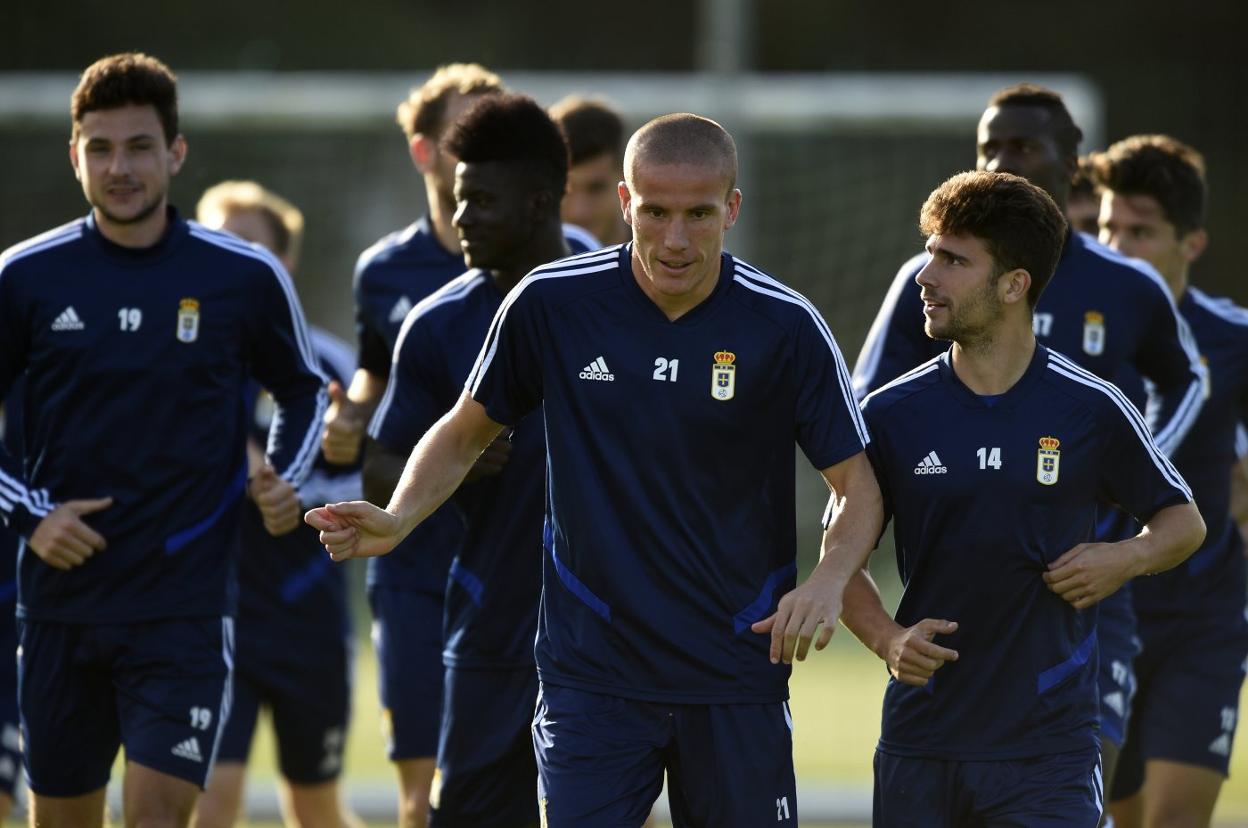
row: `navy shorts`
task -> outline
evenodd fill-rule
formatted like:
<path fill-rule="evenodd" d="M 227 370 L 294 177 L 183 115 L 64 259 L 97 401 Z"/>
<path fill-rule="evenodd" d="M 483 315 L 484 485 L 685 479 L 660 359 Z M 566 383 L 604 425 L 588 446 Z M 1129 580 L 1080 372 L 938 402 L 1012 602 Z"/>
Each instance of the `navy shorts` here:
<path fill-rule="evenodd" d="M 1135 614 L 1132 606 L 1130 589 L 1128 584 L 1100 603 L 1098 610 L 1097 633 L 1099 660 L 1098 682 L 1100 701 L 1100 731 L 1103 740 L 1121 748 L 1125 740 L 1137 687 L 1137 682 L 1134 662 L 1141 649 Z"/>
<path fill-rule="evenodd" d="M 661 790 L 666 769 L 672 825 L 755 828 L 760 825 L 797 825 L 798 819 L 792 752 L 792 723 L 787 703 L 699 705 L 648 702 L 542 684 L 532 730 L 538 765 L 538 795 L 543 827 L 556 828 L 637 828 L 644 822 Z"/>
<path fill-rule="evenodd" d="M 431 794 L 430 827 L 479 826 L 483 828 L 507 828 L 538 823 L 537 774 L 531 730 L 539 683 L 534 666 L 511 670 L 446 668 L 438 759 Z"/>
<path fill-rule="evenodd" d="M 119 747 L 124 745 L 127 760 L 203 787 L 214 758 L 222 720 L 229 715 L 233 647 L 232 619 L 185 618 L 126 624 L 81 625 L 25 620 L 18 624 L 19 651 L 18 686 L 27 778 L 31 791 L 44 796 L 69 797 L 91 793 L 106 784 Z"/>
<path fill-rule="evenodd" d="M 279 767 L 284 778 L 297 785 L 320 784 L 337 778 L 340 774 L 350 712 L 351 662 L 351 641 L 336 630 L 318 631 L 297 642 L 287 641 L 285 646 L 274 646 L 272 637 L 255 636 L 247 627 L 240 627 L 237 635 L 233 702 L 217 754 L 218 762 L 246 762 L 261 706 L 269 708 L 277 744 Z"/>
<path fill-rule="evenodd" d="M 439 737 L 444 668 L 442 661 L 443 595 L 411 590 L 374 586 L 368 592 L 374 618 L 372 638 L 378 661 L 383 733 L 387 744 L 387 755 L 391 761 L 436 757 Z"/>
<path fill-rule="evenodd" d="M 1113 800 L 1135 795 L 1143 786 L 1145 762 L 1157 759 L 1208 768 L 1226 777 L 1228 773 L 1248 652 L 1248 624 L 1241 615 L 1222 619 L 1181 619 L 1158 623 L 1145 620 L 1140 627 L 1145 646 L 1135 666 L 1140 685 L 1135 714 L 1111 789 Z"/>
<path fill-rule="evenodd" d="M 893 755 L 876 750 L 874 765 L 873 827 L 878 828 L 1096 828 L 1102 814 L 1103 796 L 1099 751 L 1092 750 L 1020 760 L 958 761 Z"/>
<path fill-rule="evenodd" d="M 22 763 L 20 733 L 20 722 L 17 700 L 17 655 L 16 620 L 13 614 L 14 610 L 11 604 L 0 618 L 0 792 L 12 798 L 16 793 Z"/>

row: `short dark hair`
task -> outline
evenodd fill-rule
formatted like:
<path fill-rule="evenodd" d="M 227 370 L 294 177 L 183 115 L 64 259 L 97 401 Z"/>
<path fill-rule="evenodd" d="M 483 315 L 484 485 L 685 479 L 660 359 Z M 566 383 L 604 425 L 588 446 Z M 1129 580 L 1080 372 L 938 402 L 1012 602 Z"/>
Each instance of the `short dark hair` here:
<path fill-rule="evenodd" d="M 575 166 L 589 160 L 608 154 L 619 162 L 623 160 L 624 146 L 624 125 L 620 114 L 603 101 L 575 96 L 568 96 L 550 107 L 550 115 L 563 130 L 568 144 L 571 164 Z"/>
<path fill-rule="evenodd" d="M 1017 268 L 1026 269 L 1032 278 L 1026 301 L 1033 309 L 1052 276 L 1061 254 L 1067 230 L 1067 220 L 1050 195 L 1024 178 L 1006 173 L 971 171 L 953 176 L 931 193 L 921 209 L 919 230 L 925 235 L 969 235 L 982 240 L 994 260 L 995 276 Z"/>
<path fill-rule="evenodd" d="M 1078 146 L 1083 137 L 1082 131 L 1075 123 L 1061 95 L 1054 91 L 1036 84 L 1023 82 L 999 89 L 989 100 L 988 107 L 1021 106 L 1030 106 L 1043 109 L 1049 113 L 1051 132 L 1063 154 L 1069 156 L 1077 156 Z"/>
<path fill-rule="evenodd" d="M 683 164 L 703 166 L 716 162 L 723 167 L 728 179 L 726 198 L 735 186 L 737 171 L 737 155 L 735 143 L 730 134 L 718 123 L 708 118 L 689 113 L 673 113 L 653 119 L 636 131 L 630 139 L 626 148 L 624 170 L 626 179 L 631 180 L 631 169 L 640 158 L 659 164 Z"/>
<path fill-rule="evenodd" d="M 461 162 L 470 163 L 502 162 L 522 164 L 534 173 L 542 188 L 550 191 L 556 211 L 566 188 L 568 165 L 568 151 L 562 133 L 544 109 L 528 96 L 506 93 L 486 96 L 477 101 L 450 126 L 442 142 L 444 148 Z"/>
<path fill-rule="evenodd" d="M 1102 187 L 1119 194 L 1152 196 L 1159 204 L 1167 221 L 1173 225 L 1179 237 L 1203 227 L 1205 222 L 1207 193 L 1204 158 L 1198 151 L 1172 137 L 1163 135 L 1137 135 L 1118 141 L 1098 156 L 1094 168 L 1095 179 Z"/>
<path fill-rule="evenodd" d="M 83 117 L 91 112 L 118 108 L 128 105 L 152 105 L 160 119 L 166 143 L 172 143 L 178 134 L 177 77 L 163 62 L 145 54 L 133 52 L 108 56 L 96 61 L 83 72 L 71 98 L 72 139 L 77 139 Z"/>
<path fill-rule="evenodd" d="M 1094 152 L 1079 156 L 1077 167 L 1071 181 L 1069 195 L 1071 201 L 1080 198 L 1087 199 L 1099 199 L 1100 187 L 1094 177 L 1094 166 L 1096 162 Z"/>
<path fill-rule="evenodd" d="M 477 63 L 452 63 L 440 66 L 424 84 L 411 90 L 408 97 L 397 106 L 396 121 L 403 130 L 409 141 L 418 133 L 437 140 L 447 125 L 443 120 L 452 94 L 464 96 L 500 92 L 505 89 L 499 76 Z"/>

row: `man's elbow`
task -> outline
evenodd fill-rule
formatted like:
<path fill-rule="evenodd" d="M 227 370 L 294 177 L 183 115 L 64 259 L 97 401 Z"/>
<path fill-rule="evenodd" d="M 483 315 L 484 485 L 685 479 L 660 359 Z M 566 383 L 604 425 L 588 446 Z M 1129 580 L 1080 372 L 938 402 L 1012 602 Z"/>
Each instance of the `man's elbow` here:
<path fill-rule="evenodd" d="M 1179 522 L 1175 536 L 1175 540 L 1169 563 L 1171 567 L 1179 565 L 1188 559 L 1201 545 L 1205 540 L 1207 529 L 1201 514 L 1195 503 L 1188 503 L 1177 507 L 1178 512 L 1176 516 Z"/>

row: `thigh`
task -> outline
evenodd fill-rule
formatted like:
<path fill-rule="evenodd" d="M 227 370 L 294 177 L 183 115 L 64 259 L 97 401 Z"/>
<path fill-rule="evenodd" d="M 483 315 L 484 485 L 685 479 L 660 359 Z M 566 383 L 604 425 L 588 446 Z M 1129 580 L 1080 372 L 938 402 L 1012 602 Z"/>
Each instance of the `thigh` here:
<path fill-rule="evenodd" d="M 1096 828 L 1103 812 L 1103 783 L 1098 750 L 1028 759 L 994 762 L 960 762 L 962 778 L 961 785 L 970 798 L 975 821 L 989 828 Z"/>
<path fill-rule="evenodd" d="M 509 828 L 538 822 L 536 787 L 537 771 L 530 728 L 539 685 L 534 667 L 519 670 L 471 670 L 447 668 L 444 693 L 442 724 L 436 773 L 431 793 L 431 826 L 471 826 Z"/>
<path fill-rule="evenodd" d="M 283 659 L 283 677 L 271 676 L 274 688 L 269 697 L 278 749 L 279 767 L 283 777 L 296 785 L 317 785 L 336 779 L 341 772 L 350 712 L 350 674 L 351 652 L 349 641 L 340 635 L 324 635 L 318 643 L 306 641 L 291 650 L 293 658 Z"/>
<path fill-rule="evenodd" d="M 877 750 L 874 757 L 873 828 L 947 828 L 954 825 L 963 825 L 966 821 L 958 819 L 953 811 L 956 799 L 953 788 L 952 763 L 943 760 L 887 754 Z"/>
<path fill-rule="evenodd" d="M 27 780 L 32 793 L 55 798 L 80 797 L 105 787 L 121 741 L 117 710 L 117 699 L 111 677 L 111 667 L 105 655 L 97 651 L 91 629 L 78 625 L 24 621 L 19 624 L 18 696 Z"/>
<path fill-rule="evenodd" d="M 533 741 L 537 759 L 539 807 L 544 828 L 637 828 L 644 823 L 663 786 L 663 751 L 673 739 L 673 724 L 668 713 L 657 705 L 545 684 L 540 687 L 533 727 Z"/>
<path fill-rule="evenodd" d="M 119 637 L 114 672 L 122 737 L 128 761 L 202 789 L 215 756 L 223 722 L 229 718 L 232 690 L 233 642 L 232 620 L 227 618 L 190 618 L 124 625 L 110 631 Z"/>
<path fill-rule="evenodd" d="M 443 596 L 422 592 L 376 587 L 369 593 L 374 615 L 373 640 L 380 672 L 378 677 L 388 757 L 395 760 L 436 756 L 439 730 L 443 679 L 442 648 Z"/>
<path fill-rule="evenodd" d="M 792 754 L 792 720 L 786 701 L 764 704 L 714 705 L 682 705 L 676 714 L 676 739 L 668 760 L 668 792 L 674 826 L 754 826 L 764 824 L 797 825 L 798 817 Z"/>
<path fill-rule="evenodd" d="M 216 758 L 218 762 L 238 763 L 243 765 L 247 763 L 255 729 L 258 721 L 260 702 L 258 689 L 246 670 L 236 669 L 232 676 L 231 687 L 231 704 L 222 728 Z"/>

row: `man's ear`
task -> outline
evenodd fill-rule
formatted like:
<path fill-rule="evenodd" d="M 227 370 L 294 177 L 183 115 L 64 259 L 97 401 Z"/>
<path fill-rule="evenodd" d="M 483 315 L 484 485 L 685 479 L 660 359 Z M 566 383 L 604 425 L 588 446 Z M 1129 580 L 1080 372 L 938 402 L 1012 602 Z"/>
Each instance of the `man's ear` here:
<path fill-rule="evenodd" d="M 1209 239 L 1207 231 L 1203 228 L 1197 228 L 1184 235 L 1180 240 L 1180 249 L 1186 262 L 1191 263 L 1200 257 L 1208 246 Z"/>
<path fill-rule="evenodd" d="M 1025 303 L 1032 281 L 1029 271 L 1023 268 L 1016 268 L 1000 276 L 999 285 L 1004 286 L 1000 294 L 1002 302 L 1008 304 Z"/>
<path fill-rule="evenodd" d="M 437 158 L 437 142 L 421 133 L 417 133 L 409 140 L 409 154 L 416 169 L 423 175 L 431 168 Z"/>

